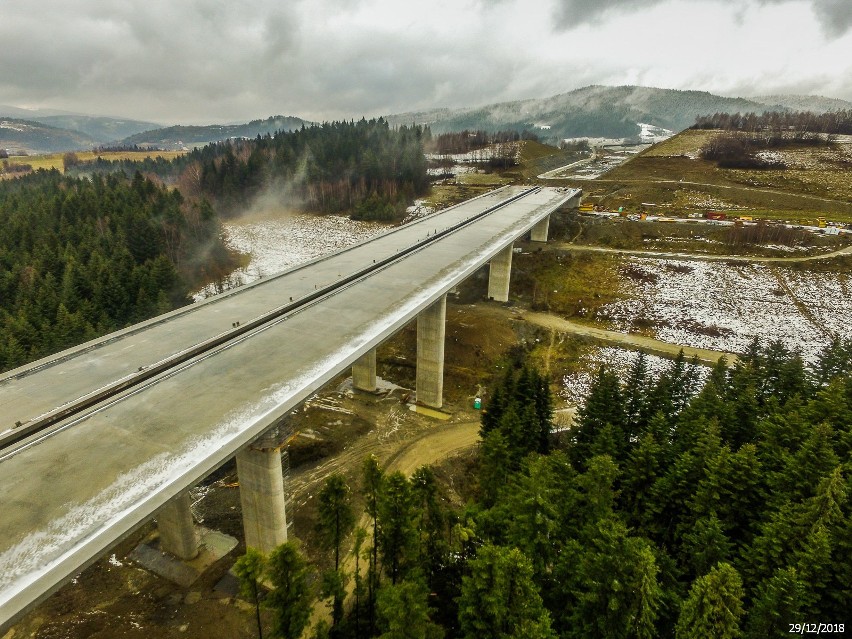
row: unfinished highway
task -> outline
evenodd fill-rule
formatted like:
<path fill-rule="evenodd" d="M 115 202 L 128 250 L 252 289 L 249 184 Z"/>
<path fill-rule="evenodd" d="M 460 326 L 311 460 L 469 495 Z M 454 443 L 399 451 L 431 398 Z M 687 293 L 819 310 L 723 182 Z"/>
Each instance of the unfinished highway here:
<path fill-rule="evenodd" d="M 192 556 L 192 527 L 180 524 L 186 491 L 235 454 L 246 494 L 243 500 L 247 544 L 265 549 L 286 537 L 278 452 L 256 444 L 277 420 L 350 365 L 358 387 L 368 388 L 375 375 L 375 347 L 416 317 L 418 321 L 417 400 L 430 406 L 441 406 L 446 293 L 490 261 L 489 297 L 507 299 L 513 242 L 531 230 L 534 240 L 545 240 L 550 213 L 579 197 L 578 190 L 503 188 L 337 253 L 229 293 L 130 328 L 0 376 L 0 479 L 3 515 L 0 519 L 0 631 L 137 527 L 166 511 L 177 539 L 175 555 Z M 279 512 L 266 504 L 281 501 Z"/>

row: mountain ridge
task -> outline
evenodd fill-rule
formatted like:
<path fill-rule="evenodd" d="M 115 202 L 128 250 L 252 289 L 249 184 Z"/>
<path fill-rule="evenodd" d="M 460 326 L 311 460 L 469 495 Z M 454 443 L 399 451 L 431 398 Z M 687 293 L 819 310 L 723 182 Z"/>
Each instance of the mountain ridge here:
<path fill-rule="evenodd" d="M 591 85 L 548 97 L 499 102 L 478 106 L 454 108 L 442 107 L 389 115 L 385 117 L 391 125 L 428 124 L 434 133 L 471 129 L 532 131 L 549 142 L 574 137 L 636 137 L 639 133 L 639 122 L 677 131 L 692 126 L 697 116 L 723 112 L 763 112 L 777 110 L 809 110 L 820 113 L 833 110 L 852 109 L 852 102 L 830 97 L 785 94 L 749 97 L 725 97 L 705 91 L 665 89 L 632 85 L 617 86 Z M 181 149 L 226 139 L 271 134 L 281 130 L 287 131 L 310 125 L 310 121 L 294 116 L 277 115 L 238 124 L 185 125 L 165 126 L 137 120 L 79 114 L 49 109 L 25 109 L 0 105 L 0 119 L 13 122 L 10 127 L 0 127 L 0 148 L 19 149 L 30 153 L 78 150 L 106 144 L 135 145 L 166 149 Z"/>
<path fill-rule="evenodd" d="M 440 108 L 390 115 L 387 119 L 393 124 L 428 124 L 435 133 L 468 129 L 514 129 L 529 130 L 549 138 L 592 137 L 630 137 L 638 134 L 638 121 L 673 130 L 681 130 L 692 125 L 698 115 L 710 115 L 717 112 L 761 112 L 784 109 L 825 111 L 852 107 L 852 103 L 822 96 L 766 96 L 772 103 L 749 98 L 719 96 L 706 91 L 666 89 L 629 85 L 615 87 L 599 85 L 589 86 L 548 97 L 494 103 L 477 107 Z"/>

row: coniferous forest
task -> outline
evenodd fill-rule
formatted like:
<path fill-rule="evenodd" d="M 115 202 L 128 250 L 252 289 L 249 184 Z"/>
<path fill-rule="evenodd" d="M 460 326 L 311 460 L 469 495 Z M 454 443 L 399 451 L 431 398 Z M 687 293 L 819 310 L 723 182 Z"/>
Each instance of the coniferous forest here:
<path fill-rule="evenodd" d="M 664 374 L 652 378 L 640 354 L 624 382 L 602 367 L 573 429 L 562 434 L 550 433 L 551 400 L 547 380 L 527 365 L 511 368 L 498 383 L 482 416 L 482 441 L 468 477 L 452 480 L 469 500 L 466 508 L 450 508 L 434 471 L 424 466 L 410 477 L 382 471 L 374 457 L 366 460 L 359 483 L 352 489 L 339 474 L 328 479 L 320 495 L 317 528 L 329 560 L 312 596 L 308 565 L 291 542 L 265 559 L 252 551 L 237 564 L 249 599 L 271 610 L 273 636 L 298 637 L 307 620 L 313 594 L 331 601 L 332 621 L 319 627 L 314 637 L 478 638 L 766 638 L 790 636 L 791 624 L 830 624 L 834 635 L 842 635 L 852 600 L 852 516 L 849 497 L 852 466 L 852 341 L 836 340 L 813 368 L 778 343 L 763 347 L 756 344 L 730 368 L 723 359 L 699 385 L 696 364 L 679 357 Z M 366 528 L 354 528 L 354 492 L 365 505 Z M 268 595 L 250 588 L 264 578 L 275 587 Z M 281 608 L 280 592 L 301 593 Z M 355 558 L 347 565 L 340 559 L 354 544 Z"/>
<path fill-rule="evenodd" d="M 392 220 L 417 196 L 425 193 L 429 185 L 423 148 L 423 131 L 421 127 L 399 127 L 392 130 L 383 119 L 367 121 L 363 119 L 357 122 L 336 122 L 313 126 L 286 134 L 261 137 L 248 141 L 235 141 L 207 146 L 187 155 L 188 171 L 202 193 L 213 200 L 226 215 L 244 206 L 256 195 L 268 188 L 278 189 L 291 205 L 311 211 L 330 213 L 352 213 L 354 218 Z M 184 172 L 182 183 L 187 184 L 190 180 Z"/>
<path fill-rule="evenodd" d="M 423 146 L 431 137 L 429 130 L 419 126 L 391 128 L 384 119 L 324 123 L 289 132 L 210 144 L 170 161 L 159 159 L 144 160 L 140 165 L 124 160 L 115 161 L 97 160 L 77 164 L 73 170 L 78 173 L 144 170 L 177 185 L 186 197 L 203 197 L 209 199 L 220 214 L 227 216 L 243 211 L 260 194 L 271 191 L 291 208 L 323 213 L 347 213 L 358 219 L 392 220 L 398 218 L 414 197 L 425 194 L 429 185 Z"/>
<path fill-rule="evenodd" d="M 189 303 L 190 288 L 205 278 L 202 268 L 210 274 L 232 268 L 231 258 L 220 237 L 220 226 L 209 204 L 187 202 L 178 191 L 160 187 L 136 173 L 132 179 L 121 173 L 87 179 L 64 177 L 56 171 L 44 171 L 0 184 L 0 370 L 6 370 Z"/>

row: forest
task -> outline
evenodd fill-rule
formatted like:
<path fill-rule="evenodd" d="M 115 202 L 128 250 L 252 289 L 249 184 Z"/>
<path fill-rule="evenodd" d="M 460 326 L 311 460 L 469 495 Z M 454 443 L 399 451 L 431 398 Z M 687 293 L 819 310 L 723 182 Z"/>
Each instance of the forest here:
<path fill-rule="evenodd" d="M 453 477 L 453 486 L 468 499 L 465 507 L 451 507 L 436 471 L 425 466 L 408 478 L 399 473 L 384 473 L 374 458 L 365 459 L 361 480 L 352 488 L 340 474 L 328 478 L 319 496 L 318 532 L 326 568 L 318 578 L 295 542 L 288 542 L 265 557 L 251 549 L 236 564 L 246 598 L 258 606 L 257 622 L 267 637 L 298 637 L 305 627 L 315 595 L 330 602 L 332 623 L 320 623 L 313 637 L 460 638 L 754 638 L 789 637 L 791 624 L 825 623 L 842 636 L 852 598 L 852 514 L 849 500 L 852 441 L 852 341 L 837 339 L 811 368 L 781 344 L 754 345 L 731 367 L 722 359 L 699 384 L 698 365 L 680 356 L 657 377 L 649 375 L 644 355 L 638 355 L 625 382 L 602 366 L 574 427 L 565 433 L 551 433 L 552 402 L 548 380 L 521 360 L 506 369 L 486 405 L 481 424 L 482 441 L 465 477 Z M 356 515 L 354 504 L 364 504 L 364 515 Z M 342 561 L 352 548 L 355 562 Z"/>
<path fill-rule="evenodd" d="M 220 225 L 208 203 L 188 203 L 179 192 L 158 186 L 137 172 L 131 179 L 120 173 L 83 179 L 64 176 L 57 171 L 42 171 L 13 180 L 0 181 L 0 371 L 12 368 L 189 303 L 189 292 L 203 283 L 234 268 L 233 258 L 222 241 Z"/>
<path fill-rule="evenodd" d="M 391 128 L 382 118 L 368 121 L 332 122 L 250 139 L 235 139 L 207 145 L 172 160 L 150 159 L 140 162 L 96 160 L 77 164 L 73 170 L 78 174 L 141 170 L 177 186 L 185 197 L 209 200 L 220 215 L 227 217 L 247 209 L 259 194 L 272 191 L 292 208 L 321 213 L 349 214 L 356 219 L 394 220 L 400 218 L 413 198 L 425 194 L 429 185 L 423 146 L 431 134 L 420 126 Z"/>

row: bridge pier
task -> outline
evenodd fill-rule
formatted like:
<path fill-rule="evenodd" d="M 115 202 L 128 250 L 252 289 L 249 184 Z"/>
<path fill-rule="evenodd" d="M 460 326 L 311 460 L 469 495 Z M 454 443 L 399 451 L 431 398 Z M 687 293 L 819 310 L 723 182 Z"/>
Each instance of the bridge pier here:
<path fill-rule="evenodd" d="M 435 408 L 441 408 L 442 404 L 444 353 L 446 313 L 446 293 L 433 304 L 421 312 L 417 318 L 417 352 L 416 375 L 416 398 L 418 403 Z"/>
<path fill-rule="evenodd" d="M 236 456 L 238 477 L 246 546 L 254 548 L 265 554 L 287 541 L 286 507 L 281 455 L 277 442 L 261 439 L 240 450 Z"/>
<path fill-rule="evenodd" d="M 376 349 L 374 348 L 366 353 L 353 364 L 352 369 L 353 388 L 360 390 L 371 392 L 375 391 L 377 387 L 376 378 Z"/>
<path fill-rule="evenodd" d="M 182 560 L 190 560 L 199 555 L 199 545 L 191 511 L 191 502 L 189 492 L 183 491 L 162 507 L 157 516 L 157 523 L 160 536 L 160 549 Z"/>
<path fill-rule="evenodd" d="M 547 242 L 549 229 L 550 214 L 535 225 L 531 230 L 531 241 L 536 242 Z"/>
<path fill-rule="evenodd" d="M 509 288 L 511 273 L 511 267 L 513 247 L 511 243 L 491 258 L 489 271 L 488 298 L 501 302 L 507 302 L 509 298 Z"/>

